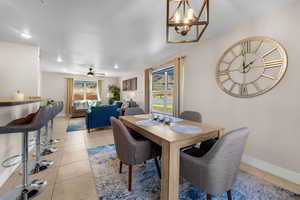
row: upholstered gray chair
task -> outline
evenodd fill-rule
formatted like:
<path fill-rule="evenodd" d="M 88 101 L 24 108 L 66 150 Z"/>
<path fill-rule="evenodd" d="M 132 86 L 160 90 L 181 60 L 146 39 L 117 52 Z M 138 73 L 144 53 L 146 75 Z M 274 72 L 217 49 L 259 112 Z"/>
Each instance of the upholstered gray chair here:
<path fill-rule="evenodd" d="M 160 177 L 160 170 L 157 159 L 157 156 L 159 156 L 159 151 L 154 143 L 148 140 L 137 140 L 133 138 L 127 129 L 120 120 L 113 117 L 110 118 L 111 121 L 115 143 L 117 155 L 120 160 L 120 168 L 119 172 L 122 173 L 122 164 L 125 164 L 129 166 L 128 181 L 128 191 L 131 191 L 132 179 L 132 166 L 134 165 L 141 164 L 146 161 L 150 159 L 154 159 Z"/>
<path fill-rule="evenodd" d="M 127 108 L 124 113 L 125 116 L 132 115 L 139 115 L 146 114 L 144 110 L 142 108 L 136 107 L 130 107 L 132 108 Z M 146 138 L 142 136 L 142 135 L 135 131 L 131 129 L 128 129 L 131 135 L 136 139 L 145 139 L 146 141 Z"/>
<path fill-rule="evenodd" d="M 210 200 L 212 195 L 219 195 L 227 191 L 228 199 L 230 200 L 232 199 L 231 194 L 231 189 L 236 179 L 239 169 L 241 158 L 245 148 L 246 142 L 249 132 L 248 128 L 241 128 L 228 133 L 218 140 L 216 144 L 212 147 L 210 151 L 201 157 L 195 157 L 190 155 L 185 151 L 181 152 L 180 169 L 181 176 L 189 181 L 196 187 L 203 191 L 207 194 L 207 199 Z"/>
<path fill-rule="evenodd" d="M 128 108 L 126 109 L 124 114 L 125 116 L 128 115 L 139 115 L 146 114 L 144 110 L 142 108 L 136 107 L 131 107 L 133 108 Z"/>
<path fill-rule="evenodd" d="M 187 120 L 193 121 L 197 122 L 202 123 L 202 117 L 200 113 L 199 112 L 191 111 L 185 111 L 180 114 L 180 118 Z"/>
<path fill-rule="evenodd" d="M 216 143 L 217 139 L 211 139 L 206 141 L 201 142 L 200 147 L 200 148 L 195 147 L 191 146 L 187 148 L 191 148 L 191 147 L 193 148 L 189 151 L 195 155 L 203 155 L 210 150 L 211 147 Z M 191 111 L 185 111 L 181 113 L 180 118 L 187 120 L 193 121 L 197 122 L 202 123 L 202 116 L 199 112 Z"/>

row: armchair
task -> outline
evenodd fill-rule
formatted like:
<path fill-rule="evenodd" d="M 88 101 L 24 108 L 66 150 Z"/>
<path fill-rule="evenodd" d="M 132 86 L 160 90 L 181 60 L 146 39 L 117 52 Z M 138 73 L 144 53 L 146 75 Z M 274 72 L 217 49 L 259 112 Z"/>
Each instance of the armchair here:
<path fill-rule="evenodd" d="M 231 188 L 235 181 L 239 168 L 241 159 L 249 132 L 248 128 L 241 128 L 228 133 L 220 139 L 218 141 L 212 148 L 208 153 L 201 157 L 193 156 L 188 154 L 188 151 L 181 152 L 180 168 L 181 172 L 181 176 L 189 181 L 196 187 L 204 191 L 207 195 L 207 200 L 211 200 L 212 199 L 211 195 L 219 195 L 223 193 L 223 192 L 227 192 L 228 198 L 230 200 L 232 199 L 231 194 Z"/>

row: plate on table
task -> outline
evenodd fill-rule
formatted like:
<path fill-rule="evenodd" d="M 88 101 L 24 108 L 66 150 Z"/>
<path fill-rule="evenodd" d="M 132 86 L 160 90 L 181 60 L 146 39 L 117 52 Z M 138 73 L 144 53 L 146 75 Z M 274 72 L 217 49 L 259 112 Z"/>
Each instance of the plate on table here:
<path fill-rule="evenodd" d="M 202 129 L 196 126 L 188 125 L 173 125 L 175 126 L 172 126 L 169 128 L 173 131 L 177 133 L 190 134 L 198 134 L 202 133 Z"/>
<path fill-rule="evenodd" d="M 135 125 L 144 126 L 155 126 L 160 125 L 160 123 L 156 121 L 154 121 L 150 119 L 146 120 L 143 120 L 134 122 L 137 124 Z"/>

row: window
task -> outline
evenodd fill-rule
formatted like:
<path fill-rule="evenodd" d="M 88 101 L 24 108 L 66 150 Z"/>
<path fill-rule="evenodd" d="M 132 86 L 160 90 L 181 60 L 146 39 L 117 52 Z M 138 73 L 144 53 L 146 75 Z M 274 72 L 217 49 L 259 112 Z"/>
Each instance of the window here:
<path fill-rule="evenodd" d="M 168 114 L 173 114 L 174 101 L 174 67 L 169 67 L 152 73 L 152 81 L 151 102 L 151 108 L 152 112 L 156 112 Z"/>
<path fill-rule="evenodd" d="M 97 100 L 98 98 L 97 82 L 95 81 L 94 81 L 75 80 L 74 81 L 74 101 L 79 100 Z"/>

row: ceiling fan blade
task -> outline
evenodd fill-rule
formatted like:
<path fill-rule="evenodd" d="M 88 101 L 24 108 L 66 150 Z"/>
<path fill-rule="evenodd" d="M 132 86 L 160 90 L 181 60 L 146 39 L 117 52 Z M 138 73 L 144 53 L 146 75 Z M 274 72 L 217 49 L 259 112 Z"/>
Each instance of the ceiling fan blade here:
<path fill-rule="evenodd" d="M 95 76 L 101 77 L 106 76 L 106 73 L 95 73 Z"/>

